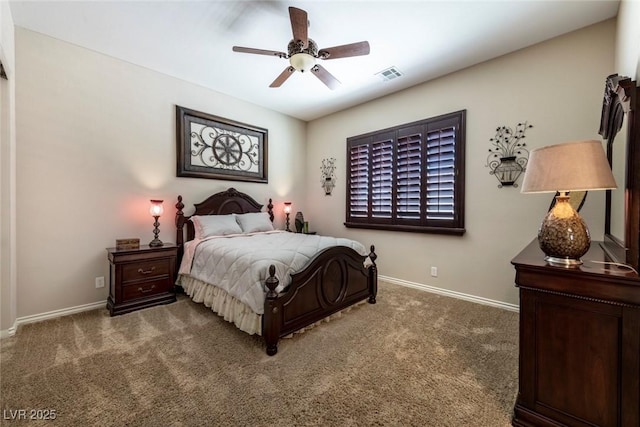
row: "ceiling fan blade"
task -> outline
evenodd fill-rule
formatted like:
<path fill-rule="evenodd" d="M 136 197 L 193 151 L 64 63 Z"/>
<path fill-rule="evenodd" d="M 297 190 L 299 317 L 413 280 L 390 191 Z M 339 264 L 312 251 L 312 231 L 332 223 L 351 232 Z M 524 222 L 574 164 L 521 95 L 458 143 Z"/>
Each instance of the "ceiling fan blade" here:
<path fill-rule="evenodd" d="M 289 7 L 289 11 L 291 24 L 292 28 L 293 38 L 296 41 L 300 40 L 303 44 L 304 48 L 306 48 L 308 44 L 308 19 L 307 12 L 303 10 L 293 7 Z"/>
<path fill-rule="evenodd" d="M 330 73 L 322 66 L 317 64 L 311 70 L 312 73 L 317 76 L 319 80 L 320 80 L 328 87 L 332 90 L 340 86 L 341 83 Z"/>
<path fill-rule="evenodd" d="M 368 55 L 370 52 L 370 47 L 367 41 L 360 42 L 326 48 L 320 49 L 318 53 L 319 57 L 324 60 L 357 56 Z"/>
<path fill-rule="evenodd" d="M 271 83 L 269 87 L 279 87 L 292 75 L 295 70 L 292 66 L 289 66 Z"/>
<path fill-rule="evenodd" d="M 246 53 L 257 54 L 271 56 L 276 56 L 280 58 L 288 58 L 288 55 L 286 53 L 277 51 L 267 50 L 251 48 L 237 46 L 233 46 L 232 50 L 235 52 Z"/>

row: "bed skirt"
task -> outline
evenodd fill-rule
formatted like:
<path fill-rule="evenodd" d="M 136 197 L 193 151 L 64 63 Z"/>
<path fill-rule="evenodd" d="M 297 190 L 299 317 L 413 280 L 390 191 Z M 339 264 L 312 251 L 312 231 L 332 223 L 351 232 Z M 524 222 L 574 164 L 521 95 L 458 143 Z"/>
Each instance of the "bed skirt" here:
<path fill-rule="evenodd" d="M 254 312 L 251 308 L 222 289 L 187 275 L 180 274 L 176 283 L 182 287 L 187 295 L 195 302 L 202 303 L 224 319 L 229 322 L 235 324 L 237 328 L 249 334 L 253 334 L 262 335 L 262 315 Z M 366 301 L 363 300 L 315 323 L 293 333 L 301 333 L 314 327 L 324 322 L 328 322 L 339 317 L 353 308 L 359 306 Z M 283 338 L 291 337 L 291 335 Z"/>
<path fill-rule="evenodd" d="M 179 275 L 177 284 L 183 287 L 184 291 L 195 302 L 202 303 L 227 321 L 235 324 L 237 328 L 249 334 L 254 334 L 261 335 L 262 329 L 262 315 L 252 311 L 250 307 L 230 295 L 224 290 L 211 285 L 187 275 Z"/>

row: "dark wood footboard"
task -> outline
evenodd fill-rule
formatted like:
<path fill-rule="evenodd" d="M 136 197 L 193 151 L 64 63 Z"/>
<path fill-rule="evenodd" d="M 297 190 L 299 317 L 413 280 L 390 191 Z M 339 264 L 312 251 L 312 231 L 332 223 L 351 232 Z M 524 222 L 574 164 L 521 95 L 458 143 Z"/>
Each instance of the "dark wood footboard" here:
<path fill-rule="evenodd" d="M 269 276 L 266 280 L 267 291 L 262 322 L 263 334 L 266 343 L 268 356 L 277 353 L 278 339 L 312 324 L 365 299 L 371 304 L 375 304 L 377 291 L 377 274 L 375 249 L 372 244 L 369 258 L 372 264 L 368 267 L 364 266 L 365 256 L 361 256 L 353 249 L 342 246 L 331 247 L 321 252 L 311 260 L 305 269 L 292 275 L 292 282 L 286 291 L 279 294 L 274 291 L 280 282 L 275 276 L 275 266 L 269 268 Z"/>

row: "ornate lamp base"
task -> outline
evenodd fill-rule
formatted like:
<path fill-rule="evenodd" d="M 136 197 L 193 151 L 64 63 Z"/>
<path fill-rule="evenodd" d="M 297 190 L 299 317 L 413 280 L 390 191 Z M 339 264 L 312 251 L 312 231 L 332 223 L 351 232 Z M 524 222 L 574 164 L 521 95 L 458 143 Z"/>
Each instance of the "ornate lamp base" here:
<path fill-rule="evenodd" d="M 584 255 L 588 250 L 591 242 L 589 232 L 583 220 L 575 210 L 569 203 L 569 197 L 565 194 L 556 197 L 556 203 L 552 210 L 548 212 L 541 225 L 538 235 L 540 247 L 546 256 L 545 260 L 554 265 L 569 266 L 582 264 L 580 257 Z"/>
<path fill-rule="evenodd" d="M 583 264 L 583 263 L 580 259 L 562 258 L 555 257 L 549 256 L 545 256 L 544 260 L 553 265 L 564 266 L 574 266 Z"/>
<path fill-rule="evenodd" d="M 154 238 L 149 244 L 150 247 L 159 247 L 163 246 L 163 242 L 159 239 L 158 238 Z"/>
<path fill-rule="evenodd" d="M 163 242 L 158 238 L 159 232 L 159 228 L 158 216 L 154 216 L 155 221 L 154 224 L 154 228 L 153 232 L 154 234 L 154 238 L 149 244 L 150 247 L 159 247 L 163 246 Z"/>

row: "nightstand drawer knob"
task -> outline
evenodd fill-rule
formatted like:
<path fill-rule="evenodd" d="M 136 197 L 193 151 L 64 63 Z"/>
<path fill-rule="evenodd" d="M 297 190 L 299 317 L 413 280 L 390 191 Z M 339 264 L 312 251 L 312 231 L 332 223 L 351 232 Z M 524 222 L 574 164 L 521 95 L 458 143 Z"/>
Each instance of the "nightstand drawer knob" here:
<path fill-rule="evenodd" d="M 148 270 L 144 270 L 141 268 L 137 269 L 138 273 L 145 275 L 150 274 L 155 270 L 155 266 L 153 266 Z"/>
<path fill-rule="evenodd" d="M 138 291 L 142 293 L 147 293 L 152 291 L 155 287 L 155 285 L 153 285 L 148 289 L 144 289 L 141 287 L 138 288 Z"/>

